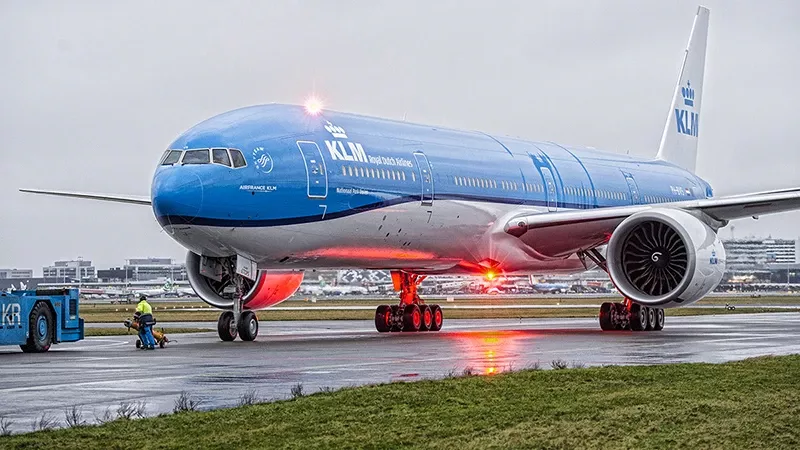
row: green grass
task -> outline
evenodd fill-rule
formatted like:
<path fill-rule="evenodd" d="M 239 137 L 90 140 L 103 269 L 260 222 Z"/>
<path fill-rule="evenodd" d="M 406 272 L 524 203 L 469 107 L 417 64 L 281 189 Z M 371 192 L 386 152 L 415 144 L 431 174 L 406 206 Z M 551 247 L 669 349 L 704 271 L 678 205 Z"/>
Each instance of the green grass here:
<path fill-rule="evenodd" d="M 98 328 L 85 328 L 85 336 L 115 336 L 126 335 L 137 336 L 136 330 L 132 330 L 128 331 L 125 327 L 121 326 L 117 328 L 102 327 Z M 183 328 L 179 327 L 171 328 L 163 328 L 156 327 L 155 329 L 162 331 L 168 335 L 184 333 L 198 333 L 202 332 L 217 331 L 207 328 Z"/>
<path fill-rule="evenodd" d="M 800 356 L 760 358 L 725 364 L 694 364 L 529 371 L 497 375 L 369 386 L 317 394 L 288 401 L 211 412 L 187 413 L 134 421 L 120 420 L 100 426 L 43 432 L 0 438 L 0 448 L 78 448 L 82 449 L 201 448 L 454 448 L 459 450 L 497 448 L 800 448 Z"/>

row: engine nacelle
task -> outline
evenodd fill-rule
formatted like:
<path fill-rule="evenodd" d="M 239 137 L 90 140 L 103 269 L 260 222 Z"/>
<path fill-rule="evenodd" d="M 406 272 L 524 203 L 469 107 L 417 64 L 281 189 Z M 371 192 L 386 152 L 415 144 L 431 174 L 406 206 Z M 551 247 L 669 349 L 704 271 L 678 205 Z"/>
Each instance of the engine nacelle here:
<path fill-rule="evenodd" d="M 244 305 L 246 309 L 255 310 L 267 308 L 285 300 L 295 293 L 300 286 L 304 276 L 304 272 L 265 272 L 261 271 L 255 281 L 243 278 L 244 292 Z M 235 264 L 221 264 L 222 274 L 219 281 L 202 274 L 201 267 L 202 257 L 190 251 L 187 255 L 186 263 L 187 273 L 191 286 L 202 300 L 211 305 L 223 309 L 232 309 L 236 290 L 233 278 L 236 274 L 232 274 L 224 267 L 235 267 Z"/>
<path fill-rule="evenodd" d="M 623 221 L 614 232 L 607 246 L 607 259 L 610 276 L 619 291 L 626 297 L 640 304 L 662 308 L 684 306 L 694 303 L 711 291 L 720 283 L 725 271 L 725 251 L 715 231 L 698 218 L 684 211 L 665 208 L 657 208 L 635 214 Z"/>

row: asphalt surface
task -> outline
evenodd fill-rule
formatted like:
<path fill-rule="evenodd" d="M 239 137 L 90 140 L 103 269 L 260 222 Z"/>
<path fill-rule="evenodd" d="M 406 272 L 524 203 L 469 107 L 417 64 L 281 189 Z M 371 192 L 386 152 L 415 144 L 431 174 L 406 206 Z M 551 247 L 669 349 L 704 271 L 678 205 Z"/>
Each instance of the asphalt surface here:
<path fill-rule="evenodd" d="M 48 354 L 22 354 L 17 347 L 0 347 L 0 415 L 12 421 L 16 431 L 29 431 L 34 420 L 44 414 L 64 423 L 64 409 L 76 405 L 82 409 L 85 420 L 94 421 L 107 411 L 114 415 L 121 402 L 145 401 L 148 416 L 172 410 L 176 398 L 184 391 L 201 402 L 201 409 L 235 406 L 242 394 L 254 390 L 262 400 L 288 398 L 292 387 L 301 384 L 307 394 L 325 388 L 440 377 L 469 368 L 475 373 L 491 374 L 538 364 L 547 369 L 556 358 L 586 366 L 603 365 L 661 364 L 679 362 L 721 362 L 763 355 L 800 353 L 800 313 L 777 313 L 714 316 L 668 317 L 666 328 L 660 332 L 600 332 L 596 319 L 446 320 L 444 329 L 438 333 L 378 334 L 370 321 L 320 321 L 262 322 L 259 338 L 254 342 L 221 343 L 214 332 L 171 336 L 173 341 L 164 350 L 138 351 L 134 348 L 135 335 L 89 338 L 82 342 L 56 345 Z"/>

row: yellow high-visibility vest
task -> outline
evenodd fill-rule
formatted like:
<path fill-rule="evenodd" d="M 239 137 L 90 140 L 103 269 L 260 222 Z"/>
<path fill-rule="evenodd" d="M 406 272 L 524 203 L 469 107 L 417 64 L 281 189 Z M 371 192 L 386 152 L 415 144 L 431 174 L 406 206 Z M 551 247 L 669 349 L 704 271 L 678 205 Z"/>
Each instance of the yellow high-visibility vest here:
<path fill-rule="evenodd" d="M 142 315 L 147 314 L 152 314 L 152 307 L 147 301 L 143 300 L 137 304 L 136 311 L 137 312 L 141 313 Z"/>

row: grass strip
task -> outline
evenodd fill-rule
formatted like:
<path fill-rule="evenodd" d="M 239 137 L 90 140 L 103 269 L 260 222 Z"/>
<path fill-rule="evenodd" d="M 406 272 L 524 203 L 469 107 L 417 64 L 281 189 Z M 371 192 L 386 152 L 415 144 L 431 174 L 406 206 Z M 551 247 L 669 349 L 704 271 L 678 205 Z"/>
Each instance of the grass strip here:
<path fill-rule="evenodd" d="M 320 393 L 292 400 L 207 412 L 189 412 L 140 420 L 119 420 L 102 425 L 50 431 L 0 438 L 0 448 L 160 449 L 208 448 L 454 448 L 458 450 L 496 448 L 800 448 L 800 355 L 759 358 L 723 364 L 683 364 L 652 366 L 629 366 L 521 372 L 350 388 L 330 393 Z"/>

